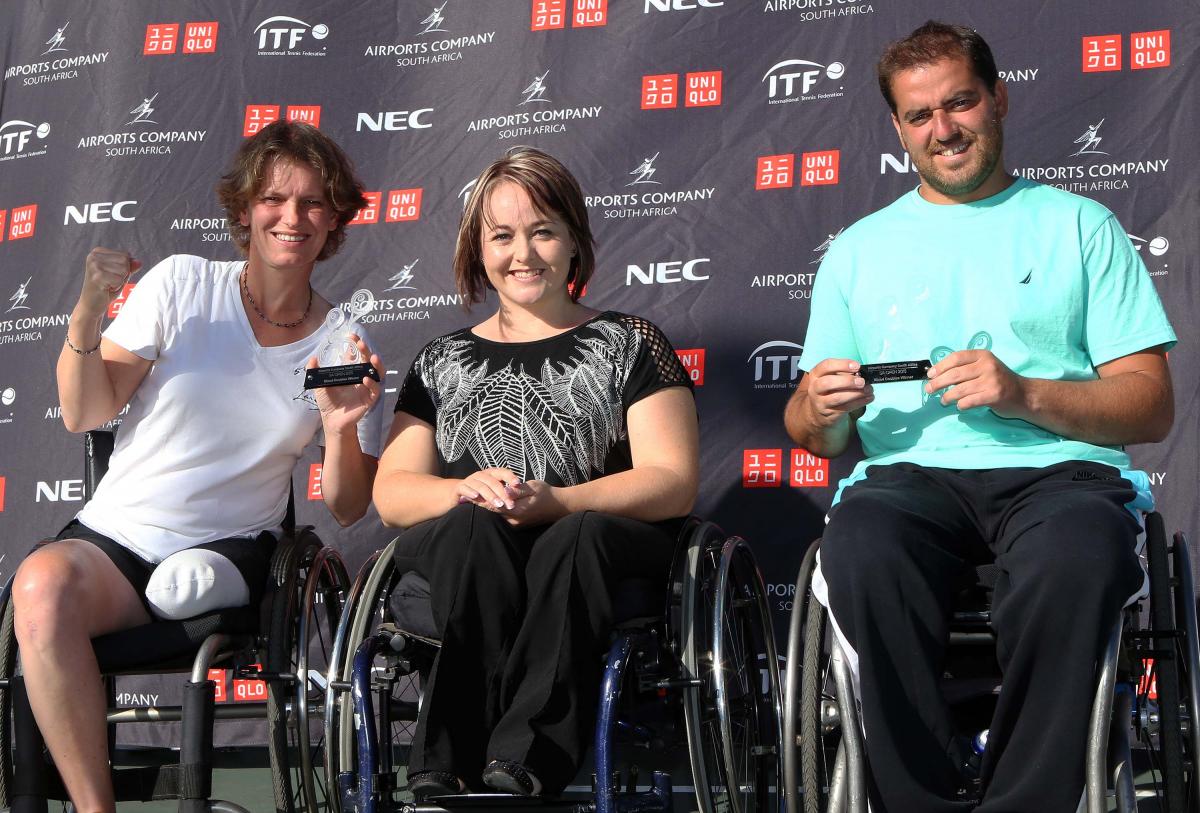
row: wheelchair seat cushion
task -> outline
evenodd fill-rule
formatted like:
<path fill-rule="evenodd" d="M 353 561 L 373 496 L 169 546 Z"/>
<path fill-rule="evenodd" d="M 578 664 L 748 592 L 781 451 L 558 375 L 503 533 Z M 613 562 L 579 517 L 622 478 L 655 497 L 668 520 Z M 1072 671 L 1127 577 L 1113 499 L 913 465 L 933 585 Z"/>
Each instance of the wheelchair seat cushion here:
<path fill-rule="evenodd" d="M 93 639 L 93 646 L 101 671 L 105 673 L 116 673 L 132 671 L 152 666 L 164 671 L 190 668 L 197 650 L 208 636 L 218 632 L 230 635 L 252 635 L 259 629 L 259 608 L 245 606 L 221 610 L 181 621 L 159 621 L 112 633 Z"/>

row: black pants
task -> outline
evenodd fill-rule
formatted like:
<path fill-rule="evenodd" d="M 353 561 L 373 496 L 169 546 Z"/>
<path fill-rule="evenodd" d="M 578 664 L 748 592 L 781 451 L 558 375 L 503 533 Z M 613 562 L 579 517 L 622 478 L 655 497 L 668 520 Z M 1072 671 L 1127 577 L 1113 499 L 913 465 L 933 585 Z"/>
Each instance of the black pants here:
<path fill-rule="evenodd" d="M 660 577 L 665 588 L 679 522 L 652 524 L 594 512 L 575 513 L 549 526 L 523 530 L 513 529 L 499 515 L 465 504 L 434 520 L 419 524 L 403 533 L 395 550 L 399 571 L 417 570 L 430 582 L 434 622 L 442 637 L 442 648 L 434 663 L 412 747 L 409 773 L 425 770 L 449 770 L 475 788 L 488 759 L 506 759 L 523 763 L 539 778 L 548 793 L 560 792 L 575 775 L 594 726 L 602 653 L 606 650 L 614 613 L 611 597 L 615 583 L 630 575 Z"/>
<path fill-rule="evenodd" d="M 862 715 L 876 811 L 933 813 L 974 809 L 982 813 L 1074 813 L 1083 789 L 1087 724 L 1095 686 L 1096 664 L 1124 606 L 1144 581 L 1134 549 L 1139 526 L 1125 506 L 1135 497 L 1133 487 L 1110 466 L 1071 462 L 1045 468 L 956 471 L 903 464 L 870 468 L 866 479 L 850 487 L 831 511 L 820 559 L 834 619 L 859 656 Z M 959 796 L 961 746 L 939 687 L 952 603 L 972 567 L 993 555 L 1000 573 L 991 611 L 1003 681 L 982 765 L 984 796 L 978 807 Z"/>

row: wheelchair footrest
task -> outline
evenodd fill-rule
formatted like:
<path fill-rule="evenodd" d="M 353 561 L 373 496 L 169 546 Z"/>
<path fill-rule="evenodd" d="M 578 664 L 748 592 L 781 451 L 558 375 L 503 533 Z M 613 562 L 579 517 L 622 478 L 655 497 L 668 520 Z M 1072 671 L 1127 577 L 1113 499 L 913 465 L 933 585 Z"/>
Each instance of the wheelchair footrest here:
<path fill-rule="evenodd" d="M 211 766 L 202 764 L 166 765 L 119 769 L 113 772 L 113 782 L 115 797 L 118 802 L 135 801 L 146 801 L 183 798 L 206 799 L 211 795 Z"/>

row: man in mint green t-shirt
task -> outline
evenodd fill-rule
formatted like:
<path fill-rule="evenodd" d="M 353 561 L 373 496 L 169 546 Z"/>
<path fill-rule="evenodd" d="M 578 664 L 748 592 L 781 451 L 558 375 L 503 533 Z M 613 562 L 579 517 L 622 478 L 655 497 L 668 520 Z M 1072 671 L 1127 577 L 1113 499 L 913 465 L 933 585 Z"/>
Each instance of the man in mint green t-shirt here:
<path fill-rule="evenodd" d="M 866 457 L 841 484 L 821 547 L 821 574 L 836 632 L 857 670 L 875 811 L 1075 811 L 1083 789 L 1085 741 L 1095 662 L 1124 607 L 1145 581 L 1135 553 L 1139 512 L 1152 506 L 1146 476 L 1131 469 L 1123 445 L 1163 440 L 1173 421 L 1173 397 L 1164 353 L 1176 340 L 1146 270 L 1111 212 L 1090 200 L 1012 176 L 1004 169 L 1002 124 L 1009 98 L 986 42 L 970 29 L 930 22 L 886 50 L 877 68 L 898 135 L 920 176 L 921 186 L 845 230 L 831 246 L 817 276 L 801 366 L 805 372 L 784 416 L 790 435 L 811 453 L 839 456 L 857 430 Z M 993 556 L 999 569 L 992 613 L 1004 683 L 978 770 L 938 690 L 951 603 L 973 566 Z M 933 364 L 920 380 L 869 383 L 861 365 L 925 360 Z"/>

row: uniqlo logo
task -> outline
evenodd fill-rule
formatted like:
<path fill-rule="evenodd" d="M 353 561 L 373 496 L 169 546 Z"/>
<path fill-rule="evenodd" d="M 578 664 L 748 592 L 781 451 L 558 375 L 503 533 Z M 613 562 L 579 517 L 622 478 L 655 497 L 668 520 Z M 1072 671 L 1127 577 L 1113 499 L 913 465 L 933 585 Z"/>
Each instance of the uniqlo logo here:
<path fill-rule="evenodd" d="M 756 190 L 792 187 L 794 182 L 794 154 L 780 154 L 782 155 L 760 156 L 757 160 L 757 169 L 755 185 Z"/>
<path fill-rule="evenodd" d="M 744 488 L 780 487 L 782 481 L 782 449 L 745 449 L 743 459 L 742 484 Z"/>
<path fill-rule="evenodd" d="M 685 84 L 685 107 L 720 106 L 722 97 L 722 71 L 717 71 L 687 73 Z"/>
<path fill-rule="evenodd" d="M 531 31 L 561 29 L 565 27 L 566 11 L 566 0 L 533 0 L 532 6 Z"/>
<path fill-rule="evenodd" d="M 319 127 L 321 108 L 319 105 L 292 105 L 287 108 L 286 115 L 286 120 L 290 122 L 300 122 L 312 125 L 314 127 Z"/>
<path fill-rule="evenodd" d="M 607 22 L 607 8 L 608 0 L 574 0 L 574 8 L 572 18 L 572 27 L 592 27 L 605 26 Z"/>
<path fill-rule="evenodd" d="M 7 210 L 0 209 L 0 241 L 3 241 L 5 236 L 5 225 L 7 218 Z"/>
<path fill-rule="evenodd" d="M 829 461 L 811 454 L 803 449 L 792 449 L 790 453 L 789 480 L 791 486 L 795 488 L 826 487 L 829 483 Z"/>
<path fill-rule="evenodd" d="M 676 354 L 693 384 L 700 387 L 704 384 L 705 348 L 676 350 Z"/>
<path fill-rule="evenodd" d="M 387 206 L 385 217 L 385 222 L 397 222 L 418 220 L 420 216 L 421 204 L 423 190 L 420 188 L 410 189 L 393 190 L 388 193 Z"/>
<path fill-rule="evenodd" d="M 232 682 L 233 696 L 234 702 L 258 701 L 267 699 L 266 681 L 255 679 L 235 679 Z M 261 664 L 254 664 L 253 668 L 261 673 Z"/>
<path fill-rule="evenodd" d="M 108 318 L 114 318 L 118 315 L 136 284 L 131 283 L 126 283 L 123 287 L 120 293 L 110 304 L 108 310 Z"/>
<path fill-rule="evenodd" d="M 208 669 L 206 678 L 214 683 L 214 700 L 218 703 L 226 702 L 227 698 L 226 685 L 226 670 L 222 669 Z"/>
<path fill-rule="evenodd" d="M 348 221 L 347 225 L 358 225 L 375 224 L 379 222 L 379 212 L 382 196 L 382 192 L 363 192 L 364 197 L 367 201 L 367 205 L 360 209 L 353 219 Z"/>
<path fill-rule="evenodd" d="M 1143 660 L 1143 672 L 1138 681 L 1138 697 L 1146 697 L 1151 700 L 1157 700 L 1157 693 L 1155 660 L 1152 658 L 1147 658 Z"/>
<path fill-rule="evenodd" d="M 801 160 L 801 186 L 828 185 L 838 184 L 840 153 L 839 149 L 819 152 L 803 153 Z"/>
<path fill-rule="evenodd" d="M 664 75 L 650 75 L 642 77 L 641 106 L 642 110 L 672 108 L 677 107 L 678 99 L 678 74 L 666 74 Z"/>
<path fill-rule="evenodd" d="M 217 45 L 217 40 L 219 24 L 216 20 L 207 22 L 188 22 L 185 26 L 183 40 L 183 54 L 194 54 L 215 53 Z"/>
<path fill-rule="evenodd" d="M 280 117 L 280 105 L 247 105 L 244 120 L 243 136 L 248 137 L 255 134 L 264 127 Z"/>
<path fill-rule="evenodd" d="M 1168 67 L 1171 63 L 1170 44 L 1170 30 L 1161 30 L 1148 32 L 1134 33 L 1130 35 L 1130 52 L 1129 57 L 1132 70 Z"/>
<path fill-rule="evenodd" d="M 1110 35 L 1086 36 L 1082 38 L 1082 72 L 1120 71 L 1122 67 L 1122 44 L 1120 34 Z"/>
<path fill-rule="evenodd" d="M 307 496 L 309 501 L 318 501 L 323 499 L 321 484 L 322 464 L 318 463 L 310 464 L 308 481 Z"/>
<path fill-rule="evenodd" d="M 34 237 L 36 228 L 37 204 L 33 204 L 12 209 L 6 233 L 9 240 L 14 240 Z"/>
<path fill-rule="evenodd" d="M 175 23 L 151 24 L 147 25 L 143 49 L 143 55 L 157 55 L 172 54 L 176 51 L 178 40 L 179 24 Z"/>
<path fill-rule="evenodd" d="M 5 507 L 6 478 L 4 476 L 0 476 L 0 512 L 3 512 Z"/>

